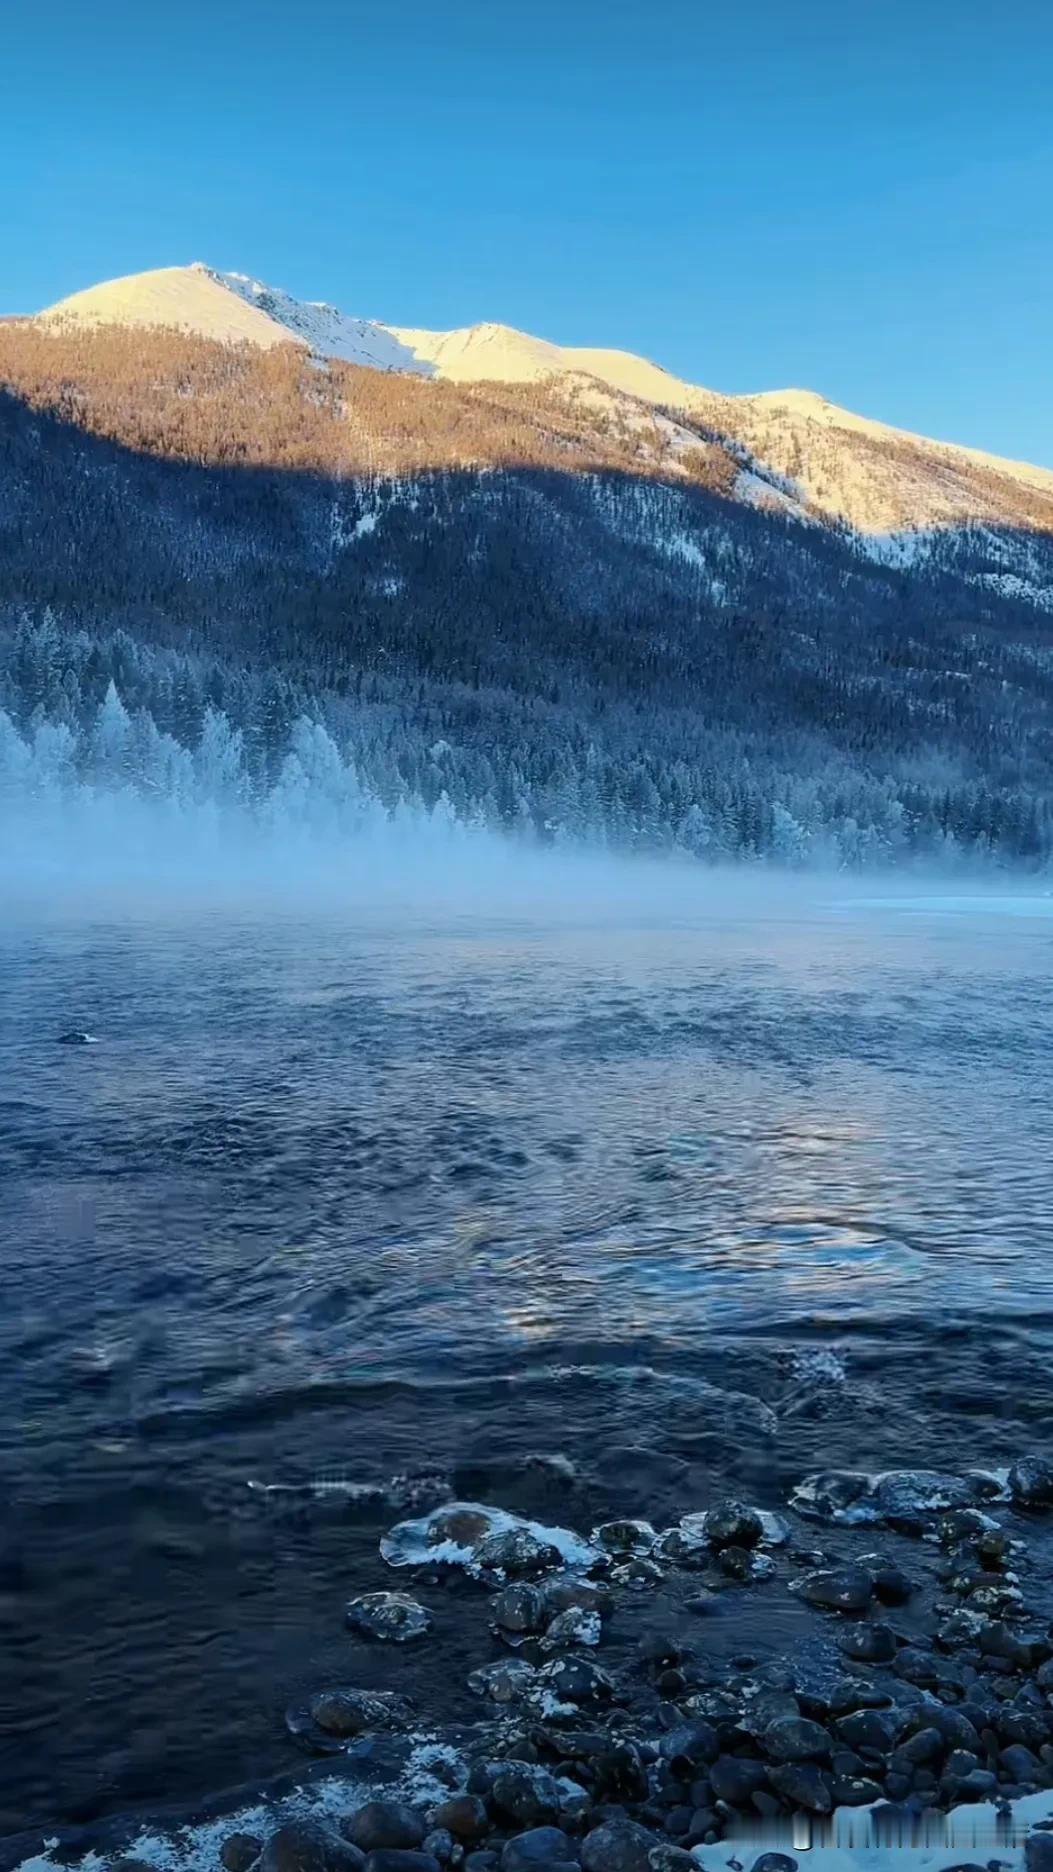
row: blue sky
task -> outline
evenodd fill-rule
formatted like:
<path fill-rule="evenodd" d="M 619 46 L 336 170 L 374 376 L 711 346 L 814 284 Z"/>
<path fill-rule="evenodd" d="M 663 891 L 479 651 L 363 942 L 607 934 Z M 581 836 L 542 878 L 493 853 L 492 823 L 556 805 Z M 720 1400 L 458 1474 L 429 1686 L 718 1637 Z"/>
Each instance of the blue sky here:
<path fill-rule="evenodd" d="M 566 343 L 610 343 L 646 353 L 690 379 L 733 391 L 801 385 L 906 427 L 1053 464 L 1050 308 L 1053 301 L 1053 10 L 1046 0 L 779 0 L 632 0 L 444 0 L 343 0 L 188 0 L 178 5 L 57 0 L 7 10 L 0 84 L 0 310 L 25 311 L 114 274 L 201 258 L 392 323 L 446 326 L 494 318 Z"/>

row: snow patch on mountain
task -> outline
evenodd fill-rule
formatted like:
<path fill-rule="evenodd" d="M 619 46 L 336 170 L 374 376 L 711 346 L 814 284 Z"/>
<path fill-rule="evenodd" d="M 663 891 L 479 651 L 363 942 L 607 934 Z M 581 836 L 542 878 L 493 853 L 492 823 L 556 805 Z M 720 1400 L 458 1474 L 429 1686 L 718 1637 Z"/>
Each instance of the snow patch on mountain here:
<path fill-rule="evenodd" d="M 241 273 L 227 272 L 211 275 L 225 288 L 320 355 L 384 371 L 404 370 L 432 376 L 435 368 L 425 359 L 420 359 L 387 327 L 377 322 L 353 318 L 326 302 L 304 302 Z"/>

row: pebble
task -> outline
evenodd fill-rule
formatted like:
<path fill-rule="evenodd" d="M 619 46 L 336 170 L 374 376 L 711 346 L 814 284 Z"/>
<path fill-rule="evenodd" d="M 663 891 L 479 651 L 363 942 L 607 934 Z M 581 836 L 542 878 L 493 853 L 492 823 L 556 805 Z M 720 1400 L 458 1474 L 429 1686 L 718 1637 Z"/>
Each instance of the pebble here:
<path fill-rule="evenodd" d="M 709 1772 L 709 1780 L 715 1797 L 733 1806 L 746 1805 L 755 1791 L 765 1786 L 768 1776 L 765 1766 L 762 1762 L 735 1756 L 722 1755 L 711 1765 Z"/>
<path fill-rule="evenodd" d="M 831 1779 L 813 1762 L 773 1764 L 768 1771 L 768 1777 L 773 1787 L 785 1798 L 813 1813 L 828 1815 L 833 1807 Z"/>
<path fill-rule="evenodd" d="M 806 1718 L 789 1716 L 778 1719 L 765 1730 L 763 1739 L 765 1750 L 778 1762 L 822 1761 L 830 1757 L 831 1741 L 827 1731 L 815 1722 Z"/>
<path fill-rule="evenodd" d="M 720 1744 L 717 1729 L 703 1718 L 673 1729 L 661 1740 L 661 1753 L 670 1763 L 675 1773 L 686 1779 L 685 1771 L 715 1763 L 720 1754 Z"/>
<path fill-rule="evenodd" d="M 364 1863 L 363 1854 L 333 1829 L 316 1821 L 302 1820 L 282 1827 L 266 1841 L 259 1859 L 260 1872 L 361 1872 Z"/>
<path fill-rule="evenodd" d="M 581 1862 L 585 1872 L 650 1872 L 650 1852 L 663 1843 L 649 1830 L 629 1819 L 615 1819 L 597 1827 L 586 1836 L 581 1850 Z"/>
<path fill-rule="evenodd" d="M 494 1764 L 491 1782 L 491 1801 L 499 1811 L 523 1827 L 554 1826 L 560 1816 L 560 1789 L 554 1777 L 544 1769 L 529 1763 L 502 1762 Z"/>
<path fill-rule="evenodd" d="M 363 1872 L 440 1872 L 440 1862 L 430 1854 L 420 1850 L 391 1848 L 379 1848 L 368 1854 L 364 1862 Z"/>
<path fill-rule="evenodd" d="M 543 1630 L 549 1615 L 549 1603 L 542 1587 L 526 1582 L 515 1582 L 502 1590 L 493 1601 L 492 1613 L 493 1623 L 503 1631 L 518 1634 L 533 1634 Z"/>
<path fill-rule="evenodd" d="M 576 1862 L 579 1855 L 577 1845 L 560 1829 L 550 1825 L 534 1828 L 512 1837 L 504 1846 L 501 1856 L 501 1872 L 535 1872 L 535 1868 L 566 1864 Z"/>
<path fill-rule="evenodd" d="M 563 1655 L 544 1667 L 538 1674 L 538 1686 L 548 1690 L 561 1702 L 568 1701 L 575 1704 L 610 1701 L 614 1693 L 614 1684 L 608 1674 L 589 1659 Z"/>
<path fill-rule="evenodd" d="M 860 1568 L 850 1566 L 834 1570 L 819 1570 L 807 1573 L 794 1583 L 793 1590 L 809 1604 L 820 1608 L 849 1613 L 863 1610 L 868 1606 L 873 1595 L 873 1584 L 871 1576 Z"/>
<path fill-rule="evenodd" d="M 469 1794 L 458 1794 L 440 1804 L 433 1811 L 431 1817 L 435 1826 L 448 1832 L 457 1840 L 467 1843 L 482 1839 L 489 1830 L 489 1817 L 483 1801 L 477 1796 Z"/>
<path fill-rule="evenodd" d="M 896 1657 L 897 1645 L 894 1633 L 887 1625 L 866 1623 L 848 1628 L 838 1635 L 838 1647 L 844 1655 L 855 1661 L 869 1663 L 889 1663 Z"/>
<path fill-rule="evenodd" d="M 421 1816 L 412 1807 L 397 1801 L 378 1800 L 367 1803 L 345 1822 L 343 1828 L 345 1837 L 363 1852 L 369 1854 L 382 1849 L 416 1850 L 422 1845 L 427 1829 Z"/>

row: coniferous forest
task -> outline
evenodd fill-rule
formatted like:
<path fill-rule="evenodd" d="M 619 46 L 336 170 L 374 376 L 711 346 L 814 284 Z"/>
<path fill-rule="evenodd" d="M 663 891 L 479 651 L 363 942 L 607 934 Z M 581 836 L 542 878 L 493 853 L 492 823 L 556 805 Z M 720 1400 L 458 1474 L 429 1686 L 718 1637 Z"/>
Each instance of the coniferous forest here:
<path fill-rule="evenodd" d="M 288 812 L 351 828 L 369 814 L 434 813 L 546 843 L 571 839 L 699 857 L 863 866 L 906 861 L 1044 868 L 1053 852 L 1053 617 L 1034 594 L 1053 584 L 1053 545 L 1042 530 L 954 527 L 897 561 L 866 550 L 851 531 L 732 498 L 737 462 L 728 442 L 699 423 L 697 451 L 668 458 L 658 420 L 647 430 L 556 386 L 438 384 L 314 359 L 291 345 L 264 352 L 161 332 L 48 334 L 16 321 L 0 328 L 0 776 L 7 802 L 130 794 L 190 812 L 203 804 L 254 816 Z M 1009 548 L 1034 566 L 1032 588 L 997 576 Z"/>

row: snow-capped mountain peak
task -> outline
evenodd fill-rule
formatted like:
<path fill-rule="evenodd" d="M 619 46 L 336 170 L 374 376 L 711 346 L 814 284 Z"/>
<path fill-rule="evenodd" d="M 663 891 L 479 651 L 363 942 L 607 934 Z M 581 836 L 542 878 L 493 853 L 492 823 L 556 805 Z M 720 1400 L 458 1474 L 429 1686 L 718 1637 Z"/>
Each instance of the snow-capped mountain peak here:
<path fill-rule="evenodd" d="M 724 395 L 678 378 L 647 358 L 613 348 L 561 345 L 498 322 L 485 322 L 445 331 L 391 325 L 350 316 L 328 303 L 304 301 L 244 274 L 195 264 L 158 269 L 113 280 L 72 295 L 38 316 L 43 325 L 67 328 L 71 325 L 169 326 L 223 341 L 268 346 L 295 342 L 316 355 L 384 371 L 408 372 L 458 383 L 564 381 L 580 401 L 595 405 L 597 422 L 614 415 L 626 431 L 661 431 L 662 460 L 675 464 L 700 441 L 715 440 L 742 467 L 733 493 L 744 502 L 782 505 L 788 512 L 855 528 L 869 551 L 900 560 L 905 538 L 912 553 L 932 529 L 981 524 L 1004 527 L 1036 526 L 1053 532 L 1053 471 L 926 439 L 841 408 L 813 391 L 796 388 L 749 395 Z"/>
<path fill-rule="evenodd" d="M 247 342 L 264 347 L 294 341 L 320 354 L 382 370 L 410 370 L 432 375 L 431 365 L 420 361 L 386 327 L 376 322 L 353 318 L 326 304 L 299 301 L 291 295 L 238 272 L 220 272 L 199 261 L 180 267 L 156 269 L 108 281 L 65 298 L 38 315 L 42 323 L 68 328 L 72 325 L 175 328 L 225 342 Z"/>

